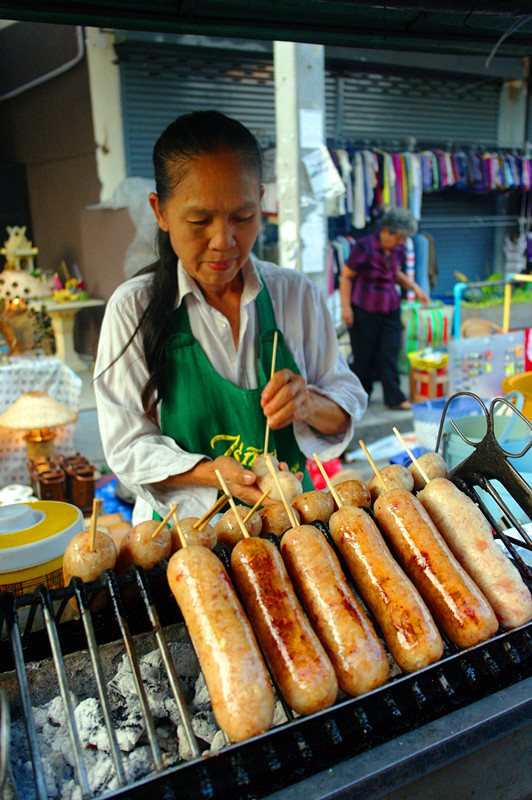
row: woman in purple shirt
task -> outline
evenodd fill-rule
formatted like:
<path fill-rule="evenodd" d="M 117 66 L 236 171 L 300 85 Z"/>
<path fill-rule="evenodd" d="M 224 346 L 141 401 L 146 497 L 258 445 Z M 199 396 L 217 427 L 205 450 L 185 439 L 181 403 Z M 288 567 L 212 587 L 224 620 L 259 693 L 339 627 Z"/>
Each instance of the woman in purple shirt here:
<path fill-rule="evenodd" d="M 374 379 L 378 375 L 381 379 L 385 404 L 390 408 L 407 409 L 411 407 L 400 387 L 398 367 L 398 356 L 401 344 L 400 298 L 395 285 L 413 291 L 417 300 L 428 304 L 429 298 L 421 288 L 401 271 L 405 253 L 404 240 L 415 235 L 418 227 L 416 219 L 410 210 L 398 207 L 388 211 L 382 216 L 380 232 L 360 238 L 353 247 L 341 273 L 340 288 L 343 322 L 348 326 L 353 354 L 353 369 L 370 397 Z"/>

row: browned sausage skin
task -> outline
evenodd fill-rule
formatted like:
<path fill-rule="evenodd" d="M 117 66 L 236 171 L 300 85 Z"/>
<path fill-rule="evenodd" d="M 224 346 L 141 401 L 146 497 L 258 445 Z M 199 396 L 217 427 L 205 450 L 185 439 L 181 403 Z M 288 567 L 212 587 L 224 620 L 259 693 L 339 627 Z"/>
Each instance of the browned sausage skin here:
<path fill-rule="evenodd" d="M 87 530 L 78 534 L 71 539 L 66 548 L 63 561 L 63 584 L 67 587 L 72 577 L 79 577 L 85 584 L 99 579 L 104 571 L 114 569 L 117 557 L 117 552 L 114 540 L 103 531 L 97 530 L 94 539 L 94 549 L 89 551 L 91 532 Z M 91 611 L 96 612 L 103 608 L 107 600 L 106 593 L 102 592 L 92 601 Z M 74 596 L 68 602 L 76 611 L 78 607 Z"/>
<path fill-rule="evenodd" d="M 445 478 L 447 475 L 447 468 L 445 460 L 437 452 L 428 452 L 419 456 L 416 461 L 409 464 L 407 468 L 414 480 L 414 491 L 422 490 L 426 484 L 426 480 L 422 475 L 419 468 L 421 468 L 429 480 L 441 477 Z"/>
<path fill-rule="evenodd" d="M 335 508 L 334 500 L 331 493 L 322 491 L 317 490 L 306 492 L 297 497 L 292 503 L 292 507 L 299 513 L 300 521 L 305 524 L 317 521 L 328 523 L 329 519 Z"/>
<path fill-rule="evenodd" d="M 429 611 L 418 592 L 392 556 L 380 532 L 368 512 L 358 507 L 344 506 L 329 519 L 331 534 L 347 565 L 362 596 L 375 615 L 385 640 L 393 657 L 403 671 L 412 672 L 437 661 L 443 655 L 443 641 Z"/>
<path fill-rule="evenodd" d="M 380 495 L 375 502 L 374 510 L 379 526 L 391 544 L 400 562 L 420 592 L 434 616 L 452 641 L 460 647 L 470 647 L 492 637 L 498 629 L 498 623 L 493 610 L 480 590 L 458 562 L 448 547 L 420 502 L 409 492 L 399 489 L 394 489 Z"/>
<path fill-rule="evenodd" d="M 126 573 L 132 565 L 138 565 L 146 569 L 150 569 L 157 565 L 162 559 L 171 556 L 172 540 L 169 528 L 164 526 L 155 537 L 153 535 L 161 523 L 155 520 L 147 520 L 131 528 L 120 541 L 115 569 L 118 574 Z"/>
<path fill-rule="evenodd" d="M 253 632 L 221 562 L 211 551 L 200 545 L 192 545 L 180 550 L 173 555 L 168 563 L 167 576 L 170 588 L 181 610 L 209 690 L 214 714 L 219 725 L 232 741 L 238 742 L 268 730 L 273 721 L 274 699 L 268 675 Z"/>
<path fill-rule="evenodd" d="M 380 470 L 380 478 L 375 475 L 368 481 L 367 486 L 370 492 L 372 504 L 374 503 L 378 496 L 385 491 L 395 488 L 399 488 L 408 491 L 412 491 L 414 487 L 414 478 L 407 468 L 398 464 L 391 464 L 384 467 Z M 386 489 L 383 487 L 380 479 L 384 482 Z"/>
<path fill-rule="evenodd" d="M 351 506 L 371 508 L 371 495 L 365 482 L 353 479 L 349 479 L 335 484 L 335 490 L 341 502 L 342 506 Z"/>
<path fill-rule="evenodd" d="M 491 527 L 477 505 L 450 481 L 444 478 L 435 478 L 429 482 L 417 496 L 457 559 L 481 589 L 493 608 L 501 626 L 505 628 L 513 628 L 532 620 L 532 596 L 516 568 L 494 540 Z"/>
<path fill-rule="evenodd" d="M 281 552 L 289 573 L 307 614 L 334 667 L 340 688 L 347 694 L 356 696 L 380 686 L 389 678 L 389 666 L 387 656 L 371 624 L 346 581 L 337 557 L 323 535 L 316 528 L 309 525 L 303 525 L 286 532 L 281 541 Z"/>
<path fill-rule="evenodd" d="M 337 697 L 338 685 L 334 670 L 319 640 L 308 622 L 297 599 L 280 554 L 274 544 L 265 539 L 247 538 L 239 542 L 232 551 L 231 562 L 234 579 L 256 634 L 281 692 L 292 709 L 302 715 L 314 713 L 331 705 Z"/>

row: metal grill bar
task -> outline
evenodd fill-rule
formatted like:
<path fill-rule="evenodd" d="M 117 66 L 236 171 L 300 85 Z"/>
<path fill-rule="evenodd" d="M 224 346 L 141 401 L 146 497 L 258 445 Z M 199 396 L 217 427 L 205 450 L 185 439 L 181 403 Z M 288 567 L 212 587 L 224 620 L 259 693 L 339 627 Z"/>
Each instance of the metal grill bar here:
<path fill-rule="evenodd" d="M 90 788 L 83 758 L 79 736 L 75 719 L 73 707 L 56 625 L 48 592 L 43 586 L 37 592 L 41 597 L 45 626 L 47 631 L 60 688 L 60 693 L 66 713 L 67 725 L 73 749 L 75 765 L 79 783 L 84 797 L 90 797 Z"/>
<path fill-rule="evenodd" d="M 89 610 L 83 582 L 78 578 L 73 578 L 73 585 L 87 639 L 88 650 L 92 665 L 105 724 L 109 740 L 114 767 L 119 785 L 125 785 L 126 778 L 113 724 L 110 706 L 108 701 L 98 648 L 91 616 Z"/>
<path fill-rule="evenodd" d="M 144 722 L 156 769 L 159 773 L 164 767 L 153 721 L 140 671 L 140 666 L 127 620 L 123 612 L 122 603 L 115 577 L 109 573 L 105 576 L 115 611 L 116 617 L 119 623 L 129 662 L 132 670 L 132 674 L 140 704 Z"/>

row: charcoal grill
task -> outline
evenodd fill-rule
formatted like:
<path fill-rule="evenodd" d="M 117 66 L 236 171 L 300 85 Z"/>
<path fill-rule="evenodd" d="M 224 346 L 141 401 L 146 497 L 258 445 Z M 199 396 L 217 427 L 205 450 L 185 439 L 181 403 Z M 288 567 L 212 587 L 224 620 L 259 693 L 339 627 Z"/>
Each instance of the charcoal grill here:
<path fill-rule="evenodd" d="M 528 736 L 532 715 L 532 622 L 463 652 L 446 639 L 443 659 L 411 675 L 396 674 L 383 686 L 358 698 L 342 698 L 331 708 L 308 717 L 292 717 L 262 735 L 239 744 L 228 744 L 215 755 L 202 756 L 202 745 L 195 737 L 167 640 L 168 630 L 184 627 L 180 613 L 165 583 L 165 563 L 148 572 L 136 567 L 126 577 L 105 573 L 99 581 L 85 585 L 76 579 L 67 587 L 50 591 L 42 587 L 32 596 L 18 597 L 6 592 L 0 596 L 0 655 L 3 672 L 0 683 L 8 697 L 12 716 L 24 715 L 38 799 L 47 797 L 32 713 L 32 663 L 49 659 L 66 711 L 74 758 L 76 779 L 85 797 L 91 797 L 69 693 L 69 677 L 65 662 L 69 653 L 87 651 L 111 744 L 111 752 L 120 788 L 97 797 L 162 798 L 226 798 L 245 800 L 250 798 L 353 797 L 376 798 L 455 760 L 510 735 Z M 104 643 L 121 640 L 132 668 L 153 763 L 152 772 L 143 779 L 127 783 L 113 732 L 113 724 L 99 652 Z M 139 669 L 138 644 L 148 632 L 159 649 L 192 753 L 191 760 L 166 768 Z M 505 539 L 526 583 L 532 588 L 532 572 L 529 567 L 532 545 L 526 528 L 516 521 L 520 537 L 506 535 L 500 520 L 491 519 L 497 535 Z M 467 480 L 467 470 L 460 469 L 457 476 L 462 487 L 474 494 L 479 478 L 477 469 Z M 91 600 L 104 590 L 110 599 L 104 612 L 91 614 Z M 75 596 L 82 618 L 67 621 L 64 613 Z M 496 456 L 490 460 L 490 474 L 499 474 Z M 517 798 L 527 794 L 517 794 L 518 775 L 513 775 Z M 502 517 L 508 511 L 501 500 Z"/>

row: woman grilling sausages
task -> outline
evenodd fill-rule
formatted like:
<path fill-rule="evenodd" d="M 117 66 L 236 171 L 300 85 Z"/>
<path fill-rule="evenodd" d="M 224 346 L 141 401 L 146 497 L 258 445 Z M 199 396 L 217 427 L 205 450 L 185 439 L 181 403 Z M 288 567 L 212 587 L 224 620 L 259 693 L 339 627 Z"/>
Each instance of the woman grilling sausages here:
<path fill-rule="evenodd" d="M 354 425 L 364 414 L 367 398 L 358 379 L 353 376 L 339 350 L 335 330 L 318 288 L 304 275 L 258 260 L 251 252 L 261 224 L 261 155 L 255 138 L 243 125 L 217 112 L 205 111 L 179 116 L 161 135 L 154 148 L 156 191 L 148 198 L 157 219 L 159 260 L 120 286 L 108 303 L 102 327 L 95 371 L 95 386 L 100 428 L 108 465 L 124 484 L 137 495 L 133 522 L 164 514 L 170 503 L 179 503 L 179 516 L 198 516 L 213 505 L 219 486 L 214 470 L 219 469 L 234 497 L 252 506 L 261 497 L 250 465 L 264 447 L 266 424 L 270 427 L 269 448 L 295 472 L 304 472 L 303 489 L 313 488 L 305 469 L 306 457 L 317 451 L 328 458 L 340 455 L 352 438 Z M 274 375 L 270 378 L 275 330 L 278 334 Z"/>

